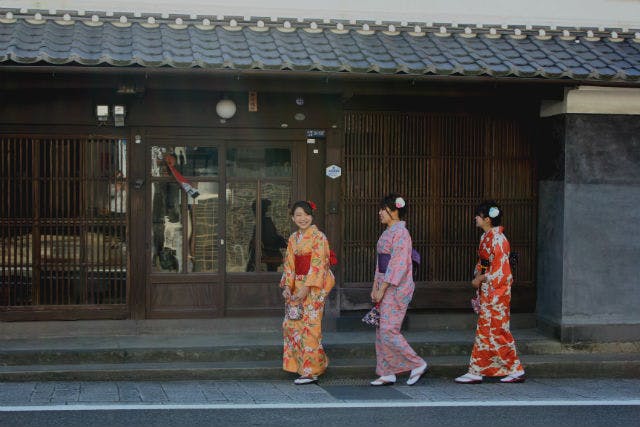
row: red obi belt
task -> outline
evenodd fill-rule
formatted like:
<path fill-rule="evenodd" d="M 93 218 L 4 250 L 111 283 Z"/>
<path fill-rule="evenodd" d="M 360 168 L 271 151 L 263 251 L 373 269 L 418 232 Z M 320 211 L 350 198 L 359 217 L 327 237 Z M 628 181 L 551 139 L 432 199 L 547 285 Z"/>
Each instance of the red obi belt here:
<path fill-rule="evenodd" d="M 295 275 L 307 275 L 310 269 L 311 265 L 311 253 L 301 255 L 295 255 Z"/>

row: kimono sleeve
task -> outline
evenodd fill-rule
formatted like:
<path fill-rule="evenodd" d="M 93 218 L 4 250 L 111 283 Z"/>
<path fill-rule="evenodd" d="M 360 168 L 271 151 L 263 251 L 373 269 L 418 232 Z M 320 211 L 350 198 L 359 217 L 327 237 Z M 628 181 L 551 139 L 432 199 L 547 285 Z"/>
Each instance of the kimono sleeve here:
<path fill-rule="evenodd" d="M 279 286 L 283 288 L 286 286 L 293 290 L 295 279 L 295 262 L 292 236 L 289 240 L 287 246 L 284 260 L 283 265 L 283 272 Z"/>
<path fill-rule="evenodd" d="M 480 274 L 481 274 L 482 269 L 481 266 L 481 262 L 479 258 L 474 268 L 474 277 Z"/>

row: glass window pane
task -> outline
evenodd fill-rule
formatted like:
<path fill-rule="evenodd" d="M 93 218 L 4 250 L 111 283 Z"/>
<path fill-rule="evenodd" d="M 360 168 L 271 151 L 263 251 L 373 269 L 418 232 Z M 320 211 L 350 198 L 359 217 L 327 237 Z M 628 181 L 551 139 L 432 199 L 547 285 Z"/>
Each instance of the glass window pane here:
<path fill-rule="evenodd" d="M 152 272 L 178 272 L 182 270 L 182 253 L 183 228 L 181 214 L 181 189 L 177 183 L 161 182 L 152 184 Z"/>
<path fill-rule="evenodd" d="M 168 168 L 164 159 L 167 153 L 172 153 L 173 149 L 171 147 L 153 146 L 152 145 L 150 155 L 151 153 L 151 176 L 156 177 L 161 177 L 172 176 Z"/>
<path fill-rule="evenodd" d="M 177 152 L 182 162 L 180 172 L 186 176 L 218 176 L 218 150 L 214 147 L 176 147 Z"/>
<path fill-rule="evenodd" d="M 189 245 L 188 247 L 189 255 L 188 272 L 214 272 L 218 271 L 218 235 L 219 209 L 219 197 L 218 190 L 220 185 L 216 182 L 194 182 L 193 185 L 197 189 L 200 194 L 195 200 L 189 197 L 188 201 L 189 205 Z"/>
<path fill-rule="evenodd" d="M 227 151 L 227 172 L 229 176 L 236 177 L 249 177 L 253 178 L 268 177 L 288 177 L 292 176 L 291 160 L 291 150 L 287 148 L 232 148 Z"/>
<path fill-rule="evenodd" d="M 250 253 L 254 251 L 253 244 L 252 233 L 255 229 L 255 215 L 252 209 L 252 204 L 256 198 L 256 183 L 228 183 L 226 190 L 227 209 L 226 214 L 226 272 L 243 272 L 247 270 Z"/>
<path fill-rule="evenodd" d="M 155 177 L 163 177 L 172 175 L 166 161 L 168 156 L 173 156 L 175 161 L 174 166 L 177 171 L 185 176 L 218 176 L 218 150 L 214 147 L 208 147 L 190 146 L 186 147 L 180 146 L 153 146 L 151 149 L 151 175 Z"/>
<path fill-rule="evenodd" d="M 282 266 L 284 251 L 287 245 L 287 240 L 291 232 L 291 222 L 288 210 L 291 199 L 291 183 L 263 183 L 261 187 L 262 203 L 261 213 L 262 219 L 262 238 L 260 271 L 282 271 Z"/>

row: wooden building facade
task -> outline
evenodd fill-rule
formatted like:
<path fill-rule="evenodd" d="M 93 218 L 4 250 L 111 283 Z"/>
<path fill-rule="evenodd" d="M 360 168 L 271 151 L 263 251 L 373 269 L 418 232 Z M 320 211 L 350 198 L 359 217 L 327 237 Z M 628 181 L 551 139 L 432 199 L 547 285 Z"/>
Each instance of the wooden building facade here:
<path fill-rule="evenodd" d="M 500 200 L 508 214 L 506 224 L 513 246 L 520 256 L 514 293 L 514 310 L 531 312 L 535 307 L 536 164 L 534 146 L 536 99 L 523 88 L 529 107 L 515 114 L 497 106 L 496 99 L 508 106 L 514 99 L 505 92 L 498 99 L 478 84 L 475 102 L 455 94 L 415 94 L 415 86 L 402 95 L 386 94 L 384 86 L 375 89 L 381 95 L 369 96 L 376 82 L 363 89 L 364 95 L 350 95 L 350 82 L 326 83 L 294 78 L 281 85 L 268 78 L 238 80 L 227 76 L 205 75 L 186 86 L 181 75 L 147 77 L 146 87 L 135 77 L 105 76 L 100 87 L 92 87 L 93 74 L 33 74 L 13 80 L 15 87 L 3 91 L 0 182 L 6 202 L 1 219 L 2 319 L 165 318 L 273 315 L 282 312 L 278 286 L 282 260 L 268 260 L 264 243 L 254 238 L 266 229 L 263 217 L 271 218 L 280 236 L 287 237 L 292 230 L 287 207 L 297 199 L 314 200 L 318 206 L 316 222 L 327 234 L 341 261 L 336 268 L 339 284 L 330 304 L 333 315 L 367 307 L 376 239 L 382 229 L 376 218 L 379 199 L 391 190 L 404 194 L 410 205 L 408 225 L 425 262 L 416 270 L 417 292 L 411 307 L 417 310 L 468 310 L 469 282 L 479 233 L 472 224 L 474 206 L 487 197 Z M 195 199 L 182 189 L 168 166 L 167 158 L 175 159 L 175 167 L 199 193 Z M 230 119 L 219 119 L 214 107 L 222 98 L 235 102 L 238 112 Z M 124 125 L 115 127 L 113 113 L 116 104 L 125 107 Z M 111 113 L 104 122 L 95 115 L 97 105 L 107 105 Z M 341 167 L 340 177 L 328 177 L 325 169 L 333 165 Z M 390 102 L 385 108 L 370 101 L 379 96 Z M 126 83 L 138 93 L 118 93 Z M 249 111 L 249 96 L 258 104 L 255 112 Z M 28 90 L 23 86 L 48 86 L 47 90 Z"/>
<path fill-rule="evenodd" d="M 395 190 L 409 201 L 407 225 L 424 262 L 415 270 L 416 292 L 410 308 L 414 311 L 469 311 L 470 284 L 480 232 L 473 225 L 473 208 L 484 199 L 496 199 L 504 208 L 506 233 L 517 256 L 512 310 L 520 312 L 536 311 L 539 164 L 552 162 L 541 144 L 541 102 L 563 99 L 565 89 L 593 77 L 576 73 L 568 79 L 545 62 L 557 46 L 574 49 L 562 36 L 524 35 L 518 28 L 472 35 L 464 29 L 368 29 L 324 28 L 296 29 L 278 22 L 265 29 L 257 23 L 238 25 L 142 22 L 62 22 L 59 17 L 31 21 L 7 14 L 0 28 L 0 182 L 4 202 L 0 217 L 0 320 L 195 318 L 233 316 L 271 316 L 283 312 L 279 288 L 282 246 L 268 242 L 285 238 L 293 231 L 287 208 L 297 199 L 313 200 L 319 207 L 314 221 L 325 231 L 340 261 L 335 270 L 338 281 L 327 308 L 330 317 L 368 308 L 376 239 L 382 230 L 377 217 L 379 199 Z M 277 55 L 243 63 L 242 48 L 255 57 L 271 43 Z M 220 52 L 233 58 L 213 64 L 205 62 Z M 158 36 L 164 53 L 157 54 L 152 38 Z M 100 23 L 99 46 L 89 53 Z M 353 52 L 370 55 L 364 67 Z M 288 36 L 305 45 L 306 58 Z M 29 43 L 33 35 L 50 50 Z M 336 55 L 339 65 L 321 55 Z M 515 61 L 516 52 L 529 63 Z M 501 68 L 511 60 L 511 71 Z M 398 69 L 388 69 L 391 59 Z"/>

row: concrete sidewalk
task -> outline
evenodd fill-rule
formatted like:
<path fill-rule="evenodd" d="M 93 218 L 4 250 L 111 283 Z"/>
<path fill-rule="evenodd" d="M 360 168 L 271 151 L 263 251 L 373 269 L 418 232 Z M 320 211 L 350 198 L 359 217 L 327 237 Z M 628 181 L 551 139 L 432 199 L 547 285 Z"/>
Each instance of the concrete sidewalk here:
<path fill-rule="evenodd" d="M 530 378 L 523 384 L 484 383 L 477 385 L 456 385 L 451 378 L 440 378 L 427 374 L 413 387 L 404 385 L 405 378 L 399 377 L 396 385 L 388 387 L 372 387 L 367 384 L 372 378 L 358 380 L 321 380 L 318 385 L 294 386 L 291 380 L 273 381 L 159 381 L 142 382 L 126 381 L 88 382 L 42 382 L 0 383 L 0 410 L 14 410 L 18 407 L 53 407 L 63 405 L 110 406 L 163 405 L 176 405 L 188 407 L 218 405 L 228 406 L 293 405 L 309 406 L 318 405 L 337 405 L 345 403 L 374 402 L 377 406 L 398 402 L 405 406 L 434 403 L 451 404 L 458 402 L 493 402 L 507 405 L 511 402 L 531 402 L 556 404 L 621 401 L 625 404 L 640 405 L 640 379 L 574 379 Z"/>

